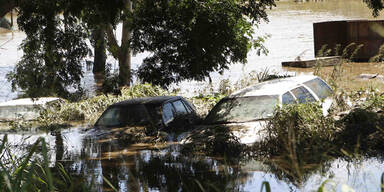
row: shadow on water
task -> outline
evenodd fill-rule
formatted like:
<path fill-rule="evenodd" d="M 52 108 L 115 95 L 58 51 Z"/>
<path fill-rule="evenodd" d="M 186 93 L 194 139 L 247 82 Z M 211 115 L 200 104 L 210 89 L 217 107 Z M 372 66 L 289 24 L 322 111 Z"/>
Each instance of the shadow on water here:
<path fill-rule="evenodd" d="M 179 154 L 180 146 L 174 143 L 154 144 L 130 144 L 122 139 L 110 139 L 106 140 L 94 137 L 81 129 L 75 128 L 68 130 L 58 131 L 47 134 L 28 136 L 24 137 L 32 142 L 38 136 L 44 136 L 48 142 L 52 161 L 51 166 L 56 167 L 61 163 L 67 172 L 73 177 L 87 182 L 93 189 L 93 191 L 108 191 L 112 190 L 111 185 L 122 191 L 213 191 L 241 191 L 242 182 L 250 175 L 246 172 L 243 172 L 238 164 L 230 164 L 211 158 L 202 156 L 198 157 L 184 156 Z M 16 138 L 17 136 L 8 135 L 10 137 Z"/>

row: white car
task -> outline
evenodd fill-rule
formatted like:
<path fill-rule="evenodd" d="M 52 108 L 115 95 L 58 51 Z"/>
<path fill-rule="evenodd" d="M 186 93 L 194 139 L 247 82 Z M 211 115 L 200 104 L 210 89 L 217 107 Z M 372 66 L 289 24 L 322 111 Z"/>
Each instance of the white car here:
<path fill-rule="evenodd" d="M 319 101 L 322 105 L 324 115 L 326 115 L 332 103 L 332 99 L 331 96 L 333 92 L 329 85 L 320 78 L 312 75 L 305 75 L 262 82 L 238 91 L 229 96 L 224 98 L 217 103 L 209 113 L 205 119 L 203 125 L 213 125 L 224 124 L 229 127 L 235 136 L 239 137 L 241 143 L 250 144 L 263 138 L 263 128 L 267 122 L 268 119 L 271 118 L 276 107 L 286 104 L 313 102 Z"/>

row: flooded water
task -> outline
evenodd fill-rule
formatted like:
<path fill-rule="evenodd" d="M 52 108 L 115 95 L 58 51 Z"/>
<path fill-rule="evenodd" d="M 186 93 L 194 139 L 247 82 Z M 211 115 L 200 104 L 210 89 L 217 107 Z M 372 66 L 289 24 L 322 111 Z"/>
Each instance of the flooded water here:
<path fill-rule="evenodd" d="M 270 165 L 254 160 L 246 160 L 239 162 L 203 156 L 196 154 L 188 156 L 180 154 L 180 146 L 174 143 L 157 145 L 149 144 L 136 144 L 130 145 L 120 140 L 105 141 L 96 139 L 80 126 L 60 131 L 45 133 L 28 133 L 20 134 L 8 133 L 8 139 L 16 154 L 22 154 L 24 147 L 36 141 L 38 137 L 43 137 L 47 142 L 51 162 L 50 166 L 54 167 L 60 162 L 71 176 L 87 183 L 93 187 L 93 191 L 110 191 L 110 187 L 103 178 L 107 178 L 118 191 L 253 191 L 260 191 L 264 182 L 269 182 L 272 191 L 315 191 L 323 182 L 327 181 L 326 189 L 335 189 L 335 191 L 342 191 L 349 188 L 358 191 L 380 191 L 380 179 L 384 170 L 383 158 L 363 158 L 347 161 L 341 158 L 337 159 L 330 159 L 317 165 L 305 165 L 315 167 L 306 172 L 302 172 L 299 178 L 291 177 L 289 171 L 285 172 L 277 169 Z M 285 169 L 294 169 L 292 164 Z"/>
<path fill-rule="evenodd" d="M 361 0 L 333 0 L 313 1 L 301 3 L 295 3 L 294 0 L 282 0 L 277 3 L 277 7 L 269 11 L 269 23 L 261 23 L 256 30 L 256 34 L 261 35 L 270 35 L 265 44 L 270 53 L 266 56 L 258 56 L 255 51 L 248 53 L 248 61 L 245 65 L 241 64 L 234 64 L 222 75 L 215 73 L 211 73 L 214 84 L 219 82 L 220 80 L 229 78 L 233 82 L 246 75 L 251 71 L 264 71 L 267 67 L 271 71 L 283 72 L 287 70 L 281 67 L 281 62 L 293 60 L 299 56 L 304 59 L 314 57 L 313 30 L 313 23 L 318 22 L 334 20 L 353 19 L 380 19 L 383 17 L 373 18 L 370 11 Z M 0 33 L 0 84 L 1 86 L 0 101 L 9 100 L 16 97 L 17 93 L 12 93 L 10 85 L 5 78 L 5 74 L 9 72 L 22 55 L 22 51 L 17 49 L 19 45 L 25 36 L 22 32 L 17 31 L 11 32 L 2 30 Z M 184 94 L 191 94 L 205 85 L 205 82 L 184 82 L 173 87 L 181 87 Z M 91 71 L 86 71 L 83 86 L 92 90 L 95 85 Z M 148 53 L 135 55 L 132 59 L 133 68 L 137 68 Z M 117 62 L 112 58 L 108 58 L 108 63 L 111 63 L 113 68 L 117 68 Z M 121 35 L 118 30 L 117 36 Z"/>
<path fill-rule="evenodd" d="M 267 164 L 257 161 L 233 162 L 229 163 L 225 160 L 196 155 L 190 156 L 180 155 L 178 144 L 171 144 L 164 146 L 157 146 L 142 144 L 129 145 L 120 141 L 112 142 L 98 142 L 89 137 L 81 126 L 57 132 L 39 133 L 26 133 L 9 134 L 10 141 L 18 142 L 26 138 L 27 143 L 31 143 L 39 137 L 44 137 L 49 145 L 52 166 L 59 162 L 63 164 L 66 170 L 72 174 L 84 179 L 89 183 L 95 183 L 95 191 L 111 190 L 102 178 L 106 177 L 110 182 L 121 191 L 201 191 L 205 189 L 209 191 L 260 191 L 263 182 L 267 181 L 271 186 L 272 191 L 314 191 L 325 181 L 329 180 L 327 186 L 337 191 L 352 188 L 358 191 L 380 191 L 380 179 L 384 169 L 383 159 L 376 157 L 365 158 L 349 161 L 342 159 L 331 159 L 310 172 L 304 173 L 300 183 L 296 183 L 295 178 L 288 177 Z M 240 64 L 234 64 L 222 75 L 213 72 L 212 77 L 214 83 L 226 78 L 235 81 L 254 70 L 262 71 L 268 68 L 272 71 L 285 72 L 289 68 L 282 68 L 281 62 L 292 60 L 299 56 L 304 59 L 313 57 L 313 22 L 348 19 L 372 19 L 370 10 L 365 7 L 361 0 L 328 0 L 313 2 L 296 3 L 292 0 L 282 0 L 277 3 L 277 8 L 269 11 L 270 23 L 261 23 L 255 33 L 262 35 L 270 35 L 265 45 L 269 50 L 268 56 L 257 56 L 255 52 L 249 52 L 248 62 L 244 65 Z M 16 48 L 26 36 L 21 32 L 17 31 L 12 32 L 2 30 L 0 34 L 0 102 L 17 97 L 17 93 L 11 92 L 10 84 L 4 76 L 11 71 L 23 53 Z M 198 89 L 207 83 L 191 82 L 182 82 L 185 94 L 193 94 L 187 91 L 191 88 Z M 92 72 L 85 70 L 84 86 L 92 89 L 94 85 Z M 147 53 L 136 55 L 133 59 L 133 67 L 137 68 Z M 107 61 L 116 67 L 117 62 L 110 57 Z M 19 149 L 15 142 L 14 149 Z"/>

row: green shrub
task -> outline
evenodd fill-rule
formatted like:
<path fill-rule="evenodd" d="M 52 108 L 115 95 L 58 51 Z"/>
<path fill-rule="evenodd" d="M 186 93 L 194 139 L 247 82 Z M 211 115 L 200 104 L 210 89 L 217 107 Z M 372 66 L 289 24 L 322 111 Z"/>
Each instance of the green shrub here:
<path fill-rule="evenodd" d="M 260 144 L 265 147 L 268 147 L 270 154 L 276 155 L 281 154 L 282 150 L 288 150 L 308 149 L 308 146 L 315 146 L 324 147 L 321 145 L 329 145 L 333 139 L 333 135 L 337 129 L 335 125 L 335 121 L 331 117 L 323 116 L 321 105 L 317 103 L 308 103 L 304 104 L 287 105 L 276 109 L 274 117 L 269 122 L 266 127 L 267 131 L 267 136 Z"/>
<path fill-rule="evenodd" d="M 277 176 L 288 179 L 295 184 L 299 183 L 304 180 L 311 172 L 319 169 L 323 162 L 329 161 L 330 155 L 334 150 L 334 134 L 337 130 L 333 118 L 324 116 L 320 105 L 316 103 L 308 103 L 304 104 L 286 105 L 280 108 L 276 109 L 274 117 L 270 120 L 266 127 L 266 135 L 263 140 L 254 144 L 249 153 L 252 158 L 263 161 L 271 167 L 270 171 L 276 173 Z"/>
<path fill-rule="evenodd" d="M 350 153 L 361 153 L 361 155 L 366 155 L 379 152 L 384 150 L 384 119 L 383 115 L 373 111 L 366 109 L 357 108 L 353 110 L 342 119 L 339 122 L 343 129 L 338 135 L 337 141 L 342 148 Z"/>

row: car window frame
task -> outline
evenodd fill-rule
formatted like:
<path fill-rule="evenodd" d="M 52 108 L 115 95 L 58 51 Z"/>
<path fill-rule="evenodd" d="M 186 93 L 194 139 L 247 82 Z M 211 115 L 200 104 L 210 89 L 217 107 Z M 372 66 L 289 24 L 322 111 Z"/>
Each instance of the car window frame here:
<path fill-rule="evenodd" d="M 283 95 L 287 93 L 289 93 L 293 98 L 295 102 L 295 103 L 292 104 L 298 104 L 298 100 L 294 94 L 289 90 L 287 91 L 282 94 L 281 93 L 280 100 L 281 106 L 286 104 L 283 103 Z"/>
<path fill-rule="evenodd" d="M 171 104 L 173 105 L 174 111 L 177 117 L 178 117 L 190 114 L 187 109 L 185 105 L 181 99 L 177 99 L 177 100 L 170 101 Z M 177 110 L 177 108 L 175 104 L 174 103 L 176 102 L 181 102 L 182 106 L 184 107 L 185 113 L 186 114 L 182 113 L 179 113 Z"/>
<path fill-rule="evenodd" d="M 311 102 L 315 102 L 319 101 L 319 99 L 316 94 L 311 91 L 313 90 L 311 90 L 303 84 L 299 84 L 299 85 L 289 90 L 290 93 L 296 98 L 296 102 L 299 104 L 302 104 L 299 99 L 298 96 L 297 98 L 293 91 L 295 89 L 302 87 L 309 92 L 311 96 L 315 99 L 315 101 L 311 101 Z M 302 102 L 305 103 L 310 103 L 308 102 Z"/>
<path fill-rule="evenodd" d="M 188 115 L 192 114 L 196 111 L 187 103 L 187 101 L 181 99 L 181 101 L 184 105 L 187 110 Z"/>

